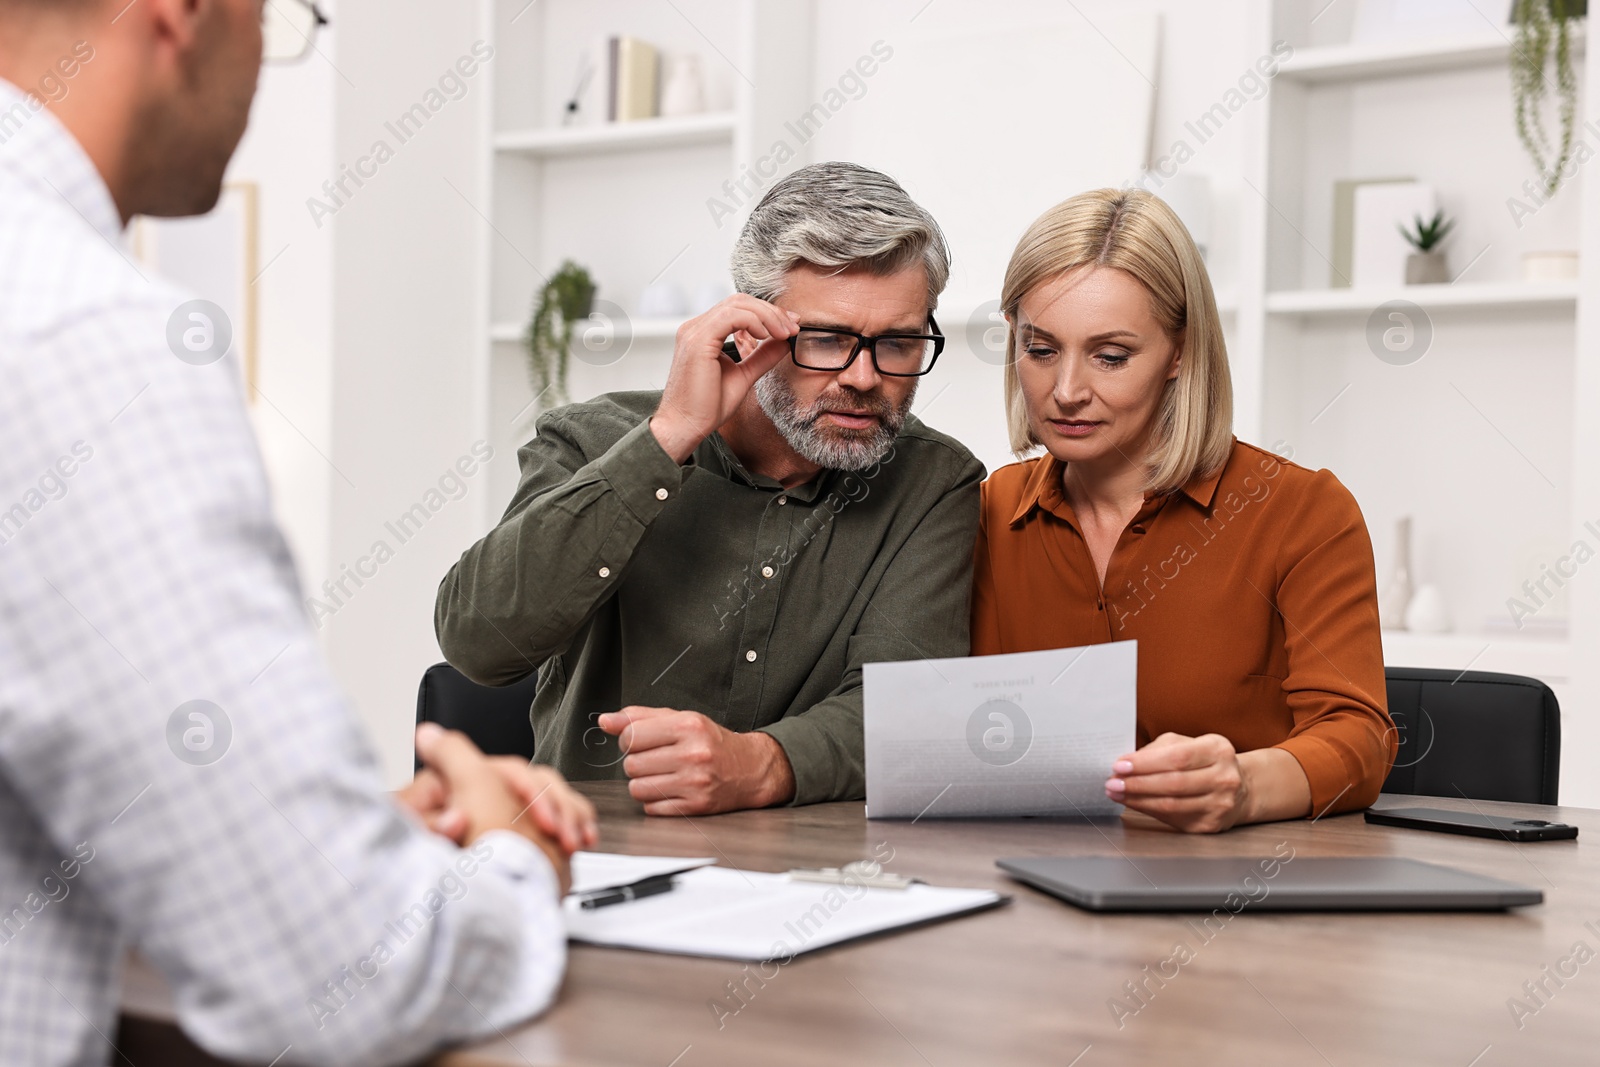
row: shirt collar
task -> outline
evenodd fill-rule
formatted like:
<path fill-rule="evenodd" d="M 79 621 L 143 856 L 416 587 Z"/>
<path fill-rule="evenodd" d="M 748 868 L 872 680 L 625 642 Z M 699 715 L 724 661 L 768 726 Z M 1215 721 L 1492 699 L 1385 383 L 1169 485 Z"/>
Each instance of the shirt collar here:
<path fill-rule="evenodd" d="M 89 226 L 114 245 L 120 243 L 123 227 L 120 215 L 106 183 L 76 139 L 35 93 L 27 93 L 0 77 L 0 176 L 21 184 L 47 199 L 63 199 Z"/>
<path fill-rule="evenodd" d="M 1065 465 L 1054 456 L 1046 453 L 1036 465 L 1028 478 L 1018 504 L 1008 522 L 1013 528 L 1020 527 L 1035 509 L 1049 511 L 1059 514 L 1063 511 L 1071 512 L 1062 489 L 1062 473 Z M 1223 471 L 1219 470 L 1209 475 L 1193 479 L 1178 490 L 1203 509 L 1210 508 Z M 1158 495 L 1147 491 L 1145 498 L 1147 506 Z"/>
<path fill-rule="evenodd" d="M 813 478 L 802 484 L 786 489 L 777 480 L 750 472 L 742 463 L 718 431 L 714 431 L 697 451 L 695 457 L 697 465 L 718 471 L 724 478 L 740 481 L 754 488 L 779 491 L 791 500 L 800 503 L 811 503 L 817 500 L 830 480 L 836 472 L 831 469 L 823 469 Z"/>

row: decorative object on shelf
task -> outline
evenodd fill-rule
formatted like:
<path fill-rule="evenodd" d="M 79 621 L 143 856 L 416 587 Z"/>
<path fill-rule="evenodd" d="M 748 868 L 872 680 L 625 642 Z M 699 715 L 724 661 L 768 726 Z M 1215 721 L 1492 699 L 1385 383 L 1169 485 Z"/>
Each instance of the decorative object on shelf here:
<path fill-rule="evenodd" d="M 655 117 L 658 113 L 659 53 L 655 47 L 640 39 L 623 36 L 612 36 L 608 43 L 608 100 L 607 115 L 609 120 L 619 122 Z"/>
<path fill-rule="evenodd" d="M 732 294 L 734 290 L 730 281 L 723 278 L 703 281 L 696 286 L 689 304 L 689 313 L 693 315 L 702 314 Z"/>
<path fill-rule="evenodd" d="M 684 317 L 689 307 L 681 287 L 671 280 L 662 280 L 647 285 L 641 293 L 638 304 L 638 314 L 643 319 L 664 319 Z"/>
<path fill-rule="evenodd" d="M 531 377 L 537 396 L 541 396 L 554 385 L 557 399 L 566 399 L 568 369 L 572 339 L 577 324 L 588 317 L 593 309 L 596 287 L 587 270 L 567 259 L 539 292 L 534 312 L 526 337 Z"/>
<path fill-rule="evenodd" d="M 1577 251 L 1531 251 L 1523 254 L 1522 260 L 1524 281 L 1535 283 L 1541 283 L 1576 280 L 1579 275 L 1579 257 Z"/>
<path fill-rule="evenodd" d="M 1414 250 L 1406 259 L 1404 280 L 1407 285 L 1424 284 L 1444 284 L 1451 281 L 1445 254 L 1437 248 L 1455 226 L 1455 220 L 1447 218 L 1441 208 L 1427 221 L 1421 215 L 1415 216 L 1411 227 L 1400 226 L 1400 233 Z"/>
<path fill-rule="evenodd" d="M 1448 609 L 1442 592 L 1438 586 L 1431 584 L 1424 584 L 1417 589 L 1405 613 L 1405 628 L 1412 632 L 1428 634 L 1448 633 L 1452 627 Z"/>
<path fill-rule="evenodd" d="M 1539 174 L 1539 179 L 1547 196 L 1554 194 L 1562 182 L 1572 156 L 1579 85 L 1572 61 L 1571 37 L 1575 21 L 1587 15 L 1587 0 L 1513 0 L 1511 19 L 1516 33 L 1510 52 L 1510 67 L 1517 134 Z M 1545 70 L 1553 64 L 1558 103 L 1559 143 L 1553 147 L 1542 114 L 1550 81 Z"/>
<path fill-rule="evenodd" d="M 659 114 L 664 117 L 692 115 L 706 111 L 705 84 L 699 57 L 694 55 L 677 55 L 669 60 L 666 72 L 662 79 Z"/>
<path fill-rule="evenodd" d="M 581 57 L 573 91 L 563 109 L 562 126 L 571 126 L 586 118 L 590 108 L 584 105 L 593 103 L 594 95 L 591 90 L 598 65 L 592 52 L 586 52 Z"/>
<path fill-rule="evenodd" d="M 1413 217 L 1431 218 L 1438 209 L 1433 186 L 1423 182 L 1363 184 L 1354 190 L 1351 282 L 1358 289 L 1395 287 L 1404 283 L 1407 257 L 1412 249 L 1397 227 Z"/>
<path fill-rule="evenodd" d="M 1484 25 L 1484 18 L 1469 0 L 1357 0 L 1351 36 L 1354 41 L 1377 41 L 1388 42 L 1480 33 Z"/>
<path fill-rule="evenodd" d="M 1414 177 L 1343 180 L 1334 182 L 1332 253 L 1329 284 L 1331 288 L 1352 288 L 1354 227 L 1355 223 L 1355 195 L 1358 188 L 1365 185 L 1415 183 Z"/>
<path fill-rule="evenodd" d="M 1412 521 L 1410 515 L 1397 520 L 1394 564 L 1389 581 L 1379 594 L 1379 612 L 1381 628 L 1389 630 L 1403 630 L 1407 628 L 1407 613 L 1413 597 L 1413 586 L 1411 560 L 1411 543 Z"/>

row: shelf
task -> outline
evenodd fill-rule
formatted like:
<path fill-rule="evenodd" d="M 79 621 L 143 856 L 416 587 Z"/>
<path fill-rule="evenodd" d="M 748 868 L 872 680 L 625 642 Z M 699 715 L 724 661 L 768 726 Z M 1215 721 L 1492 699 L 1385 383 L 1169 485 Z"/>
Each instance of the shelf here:
<path fill-rule="evenodd" d="M 1500 282 L 1399 286 L 1373 289 L 1286 290 L 1266 293 L 1265 307 L 1268 314 L 1293 315 L 1369 314 L 1380 305 L 1393 300 L 1407 300 L 1428 311 L 1445 308 L 1575 308 L 1578 292 L 1578 281 L 1540 283 Z"/>
<path fill-rule="evenodd" d="M 732 111 L 679 117 L 646 119 L 600 125 L 500 132 L 494 138 L 495 151 L 501 153 L 546 157 L 631 151 L 691 145 L 726 143 L 731 146 L 736 120 Z"/>
<path fill-rule="evenodd" d="M 1387 630 L 1382 633 L 1385 665 L 1458 670 L 1488 671 L 1528 675 L 1547 681 L 1564 681 L 1570 677 L 1571 649 L 1568 641 L 1548 638 L 1532 638 L 1500 633 L 1461 633 L 1427 634 Z"/>
<path fill-rule="evenodd" d="M 674 319 L 639 319 L 631 321 L 633 340 L 670 340 L 675 338 L 676 332 L 684 320 Z M 522 343 L 526 336 L 527 324 L 515 322 L 497 322 L 490 325 L 490 339 L 498 343 Z"/>
<path fill-rule="evenodd" d="M 1507 27 L 1505 31 L 1420 41 L 1368 42 L 1300 49 L 1280 66 L 1277 77 L 1301 82 L 1320 83 L 1400 76 L 1505 64 L 1510 54 L 1512 29 Z M 1572 38 L 1573 52 L 1583 54 L 1585 37 L 1581 29 Z"/>

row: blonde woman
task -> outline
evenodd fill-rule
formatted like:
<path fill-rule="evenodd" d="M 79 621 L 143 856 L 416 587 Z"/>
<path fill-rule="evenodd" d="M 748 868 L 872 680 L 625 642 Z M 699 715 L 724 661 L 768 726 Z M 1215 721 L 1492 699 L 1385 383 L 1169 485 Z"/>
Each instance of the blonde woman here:
<path fill-rule="evenodd" d="M 1012 448 L 1020 454 L 1042 445 L 1044 455 L 997 470 L 983 486 L 982 524 L 977 544 L 972 638 L 975 655 L 1138 640 L 1138 747 L 1108 767 L 1107 796 L 1187 832 L 1215 832 L 1240 824 L 1360 809 L 1374 800 L 1394 758 L 1396 739 L 1387 713 L 1372 551 L 1364 520 L 1351 494 L 1329 471 L 1311 471 L 1233 437 L 1230 372 L 1211 285 L 1191 236 L 1165 202 L 1141 190 L 1101 189 L 1075 197 L 1049 210 L 1023 235 L 1006 272 L 1002 302 L 1009 329 L 1004 391 Z"/>

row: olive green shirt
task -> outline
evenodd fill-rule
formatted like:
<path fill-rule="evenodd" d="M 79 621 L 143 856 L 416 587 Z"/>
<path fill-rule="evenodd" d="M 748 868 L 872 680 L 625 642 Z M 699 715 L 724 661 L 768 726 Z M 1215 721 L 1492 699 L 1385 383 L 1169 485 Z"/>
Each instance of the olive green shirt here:
<path fill-rule="evenodd" d="M 448 661 L 480 684 L 507 685 L 538 669 L 540 681 L 531 711 L 537 758 L 575 779 L 623 778 L 619 744 L 595 725 L 598 715 L 633 704 L 699 711 L 733 731 L 763 730 L 780 743 L 794 771 L 795 804 L 864 797 L 862 664 L 969 654 L 969 591 L 983 467 L 963 445 L 909 417 L 891 452 L 876 466 L 854 473 L 829 470 L 790 490 L 744 469 L 719 434 L 706 439 L 682 467 L 663 451 L 647 424 L 662 394 L 630 391 L 552 410 L 538 420 L 535 438 L 520 449 L 521 483 L 500 524 L 462 556 L 440 584 L 434 621 Z"/>

